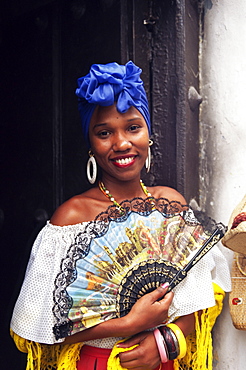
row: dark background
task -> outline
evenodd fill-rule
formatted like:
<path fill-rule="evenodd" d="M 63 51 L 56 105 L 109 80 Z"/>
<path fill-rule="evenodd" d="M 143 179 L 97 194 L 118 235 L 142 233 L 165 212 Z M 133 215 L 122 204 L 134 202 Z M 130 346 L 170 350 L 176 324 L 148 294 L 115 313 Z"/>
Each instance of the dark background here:
<path fill-rule="evenodd" d="M 125 63 L 131 59 L 144 70 L 142 75 L 150 102 L 154 145 L 151 150 L 154 156 L 150 175 L 143 174 L 143 179 L 147 185 L 167 185 L 177 188 L 187 199 L 198 198 L 198 101 L 190 101 L 188 92 L 191 86 L 198 89 L 198 61 L 199 1 L 185 0 L 176 1 L 168 0 L 145 1 L 139 0 L 72 0 L 68 1 L 36 0 L 2 0 L 0 7 L 0 163 L 0 214 L 1 288 L 0 323 L 1 327 L 0 350 L 0 368 L 4 370 L 25 370 L 25 356 L 16 349 L 9 335 L 9 325 L 13 308 L 23 279 L 32 244 L 38 232 L 59 205 L 71 196 L 85 191 L 89 186 L 85 173 L 88 152 L 82 137 L 75 91 L 77 78 L 87 73 L 91 64 L 112 62 Z"/>

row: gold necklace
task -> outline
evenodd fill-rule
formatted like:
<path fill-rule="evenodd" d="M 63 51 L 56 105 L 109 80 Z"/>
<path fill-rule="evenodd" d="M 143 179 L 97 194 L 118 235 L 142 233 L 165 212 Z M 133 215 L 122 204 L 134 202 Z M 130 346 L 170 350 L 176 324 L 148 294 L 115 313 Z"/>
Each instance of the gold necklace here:
<path fill-rule="evenodd" d="M 99 188 L 106 197 L 123 213 L 125 212 L 124 208 L 117 202 L 113 196 L 105 186 L 103 182 L 101 181 L 99 181 Z M 142 180 L 140 178 L 140 185 L 144 193 L 148 198 L 153 196 L 150 193 L 147 188 L 144 184 Z"/>

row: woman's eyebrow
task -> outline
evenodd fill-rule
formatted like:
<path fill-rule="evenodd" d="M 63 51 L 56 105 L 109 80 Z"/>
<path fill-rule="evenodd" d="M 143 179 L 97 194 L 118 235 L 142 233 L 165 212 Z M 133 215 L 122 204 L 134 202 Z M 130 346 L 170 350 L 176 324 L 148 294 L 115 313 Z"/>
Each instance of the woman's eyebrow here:
<path fill-rule="evenodd" d="M 135 117 L 130 119 L 126 120 L 129 122 L 130 122 L 138 120 L 141 120 L 141 117 Z"/>
<path fill-rule="evenodd" d="M 93 129 L 107 125 L 107 123 L 98 123 L 94 125 L 93 128 Z"/>

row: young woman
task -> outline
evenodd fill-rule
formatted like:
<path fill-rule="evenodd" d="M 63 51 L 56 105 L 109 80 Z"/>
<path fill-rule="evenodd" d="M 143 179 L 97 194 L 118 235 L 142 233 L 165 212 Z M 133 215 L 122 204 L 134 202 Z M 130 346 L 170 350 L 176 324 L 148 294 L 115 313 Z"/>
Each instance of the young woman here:
<path fill-rule="evenodd" d="M 124 67 L 112 62 L 106 65 L 93 65 L 88 75 L 78 80 L 79 106 L 84 134 L 90 149 L 89 153 L 88 176 L 90 182 L 95 182 L 97 164 L 101 169 L 102 176 L 98 184 L 87 191 L 70 199 L 60 206 L 38 236 L 33 248 L 22 289 L 15 308 L 11 324 L 11 333 L 19 348 L 28 353 L 28 369 L 45 369 L 49 366 L 59 369 L 101 370 L 121 368 L 140 370 L 179 368 L 179 359 L 184 357 L 182 366 L 196 366 L 196 361 L 203 361 L 204 369 L 211 365 L 211 328 L 221 308 L 224 292 L 230 289 L 230 278 L 226 260 L 216 247 L 193 268 L 186 279 L 174 289 L 174 293 L 167 293 L 168 286 L 160 280 L 159 287 L 139 298 L 126 314 L 118 316 L 114 300 L 124 306 L 125 292 L 121 298 L 115 281 L 119 278 L 123 281 L 127 270 L 135 266 L 143 266 L 148 255 L 156 258 L 166 253 L 155 240 L 151 228 L 144 221 L 153 222 L 160 207 L 157 199 L 162 199 L 166 214 L 178 214 L 187 209 L 186 202 L 182 195 L 175 190 L 166 186 L 146 187 L 139 178 L 143 167 L 150 162 L 150 122 L 147 99 L 140 76 L 141 70 L 130 61 Z M 128 236 L 130 242 L 117 242 L 117 238 L 124 231 Z M 202 334 L 204 340 L 201 352 L 198 347 Z M 116 342 L 125 338 L 129 339 L 115 347 Z M 191 340 L 186 343 L 184 337 L 191 335 Z M 106 237 L 99 248 L 100 237 Z"/>

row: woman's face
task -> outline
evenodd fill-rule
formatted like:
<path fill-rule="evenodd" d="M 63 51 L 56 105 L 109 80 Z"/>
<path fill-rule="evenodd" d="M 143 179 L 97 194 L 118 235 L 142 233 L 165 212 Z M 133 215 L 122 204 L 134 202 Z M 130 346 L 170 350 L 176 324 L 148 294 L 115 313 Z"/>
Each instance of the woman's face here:
<path fill-rule="evenodd" d="M 126 113 L 119 113 L 114 105 L 106 107 L 97 106 L 94 112 L 90 123 L 89 132 L 89 136 L 92 150 L 98 163 L 103 171 L 103 175 L 111 178 L 128 181 L 140 176 L 140 172 L 145 162 L 148 153 L 149 137 L 147 125 L 142 115 L 135 107 L 131 107 Z"/>

